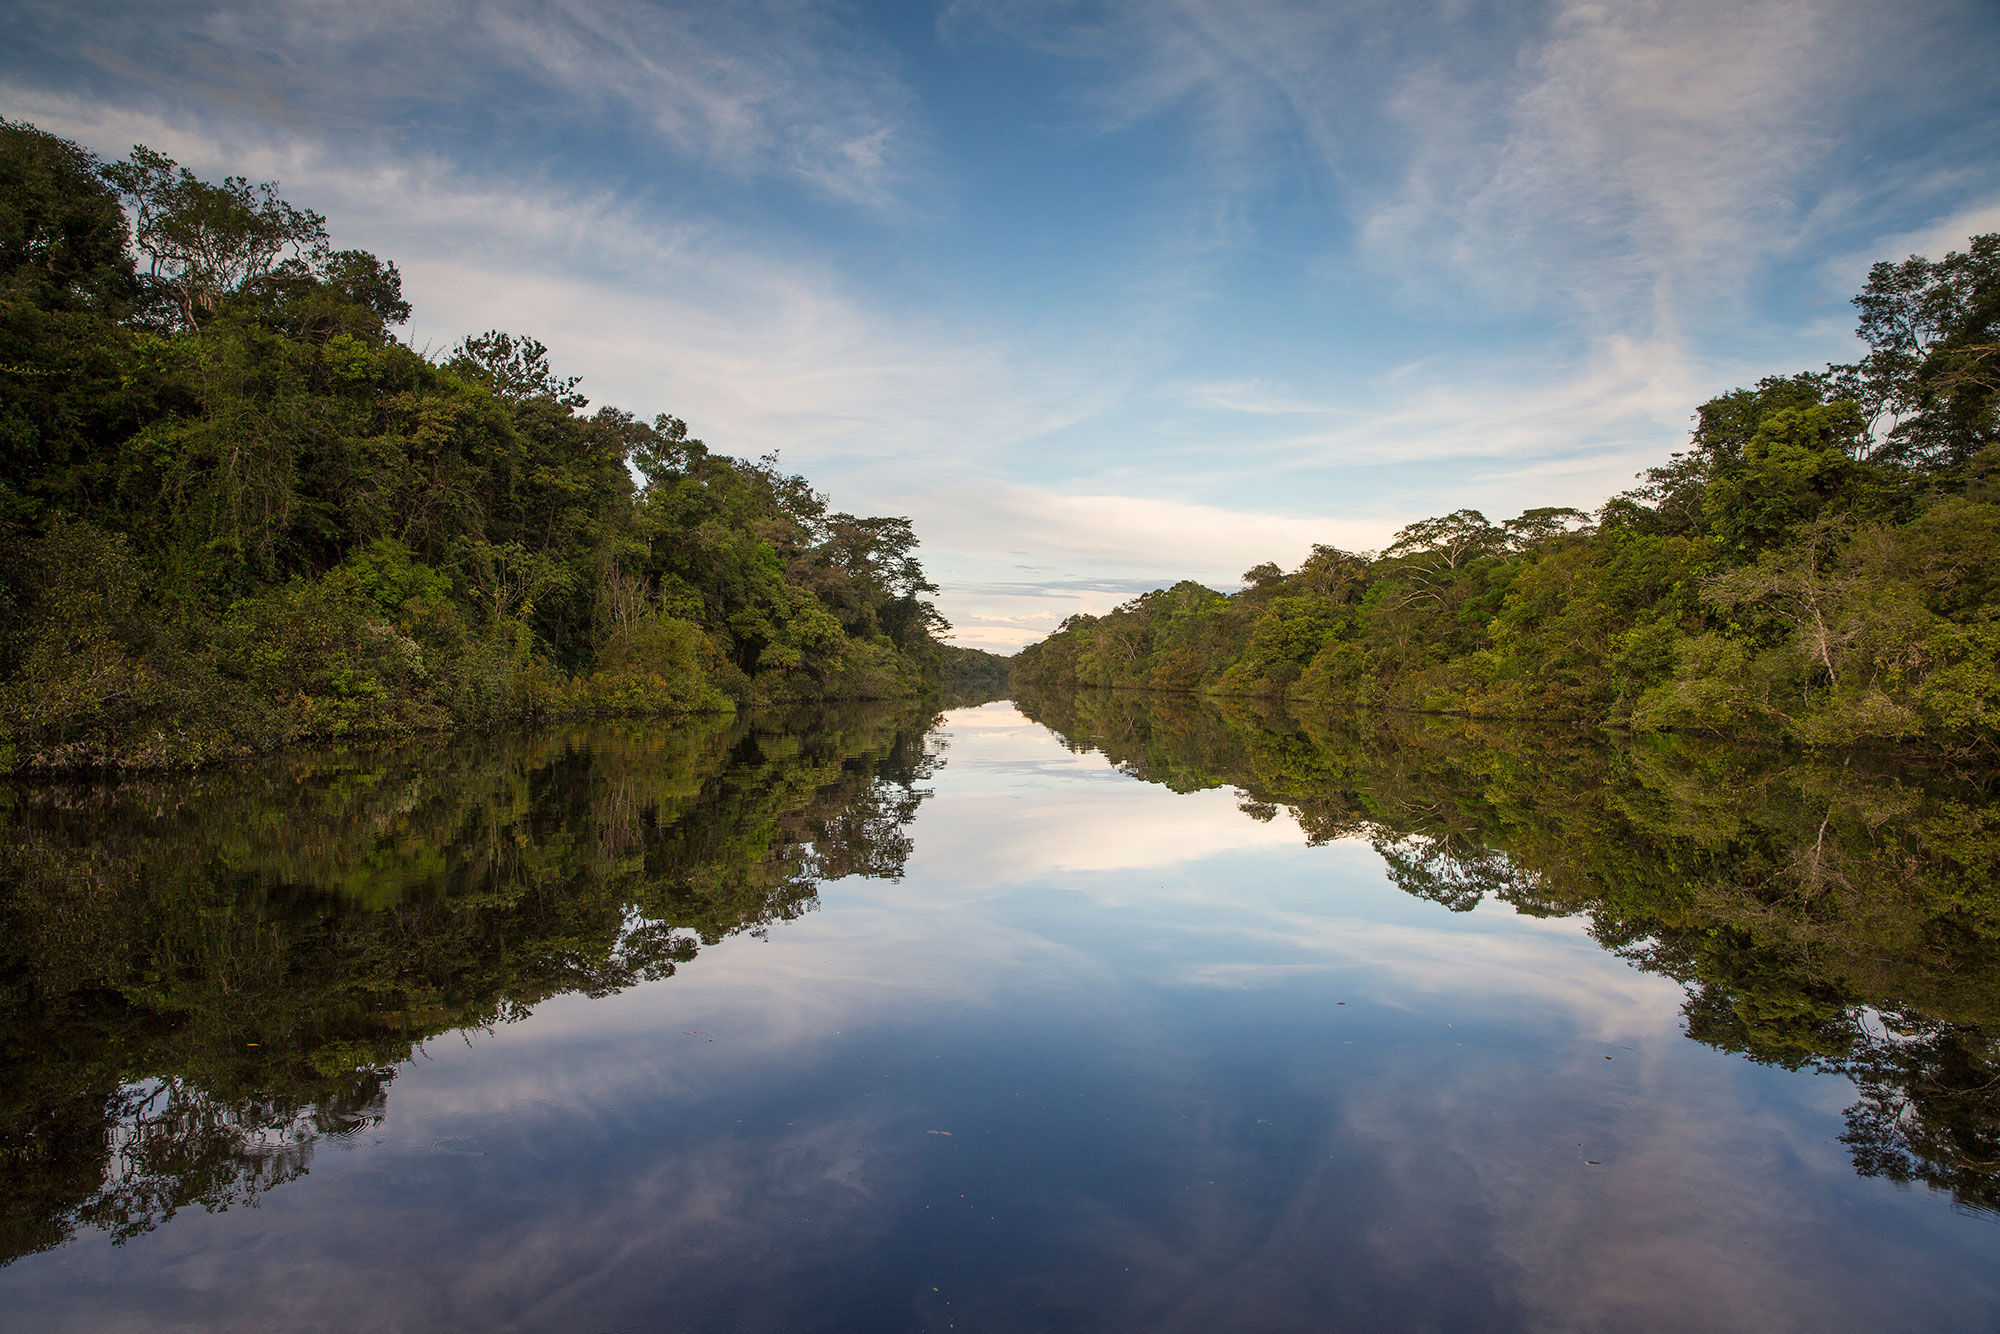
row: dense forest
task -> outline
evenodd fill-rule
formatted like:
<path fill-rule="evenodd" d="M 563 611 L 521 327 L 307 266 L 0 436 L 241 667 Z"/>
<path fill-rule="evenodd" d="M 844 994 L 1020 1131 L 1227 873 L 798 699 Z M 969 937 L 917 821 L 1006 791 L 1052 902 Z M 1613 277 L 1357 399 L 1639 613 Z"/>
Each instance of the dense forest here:
<path fill-rule="evenodd" d="M 907 830 L 939 759 L 926 739 L 936 716 L 926 700 L 813 705 L 808 719 L 699 717 L 671 730 L 612 720 L 467 740 L 442 754 L 414 739 L 314 749 L 199 772 L 0 786 L 0 1061 L 0 1266 L 94 1228 L 121 1240 L 152 1229 L 179 1211 L 245 1204 L 309 1171 L 316 1147 L 380 1124 L 396 1071 L 428 1037 L 513 1022 L 556 994 L 607 995 L 687 966 L 704 946 L 812 911 L 821 882 L 845 876 L 899 877 L 912 848 Z"/>
<path fill-rule="evenodd" d="M 494 331 L 427 358 L 392 333 L 411 316 L 394 263 L 332 246 L 324 218 L 240 177 L 211 184 L 143 146 L 115 164 L 26 124 L 0 121 L 0 770 L 186 766 L 308 738 L 401 733 L 507 720 L 607 714 L 727 712 L 739 703 L 903 696 L 950 675 L 988 671 L 987 655 L 945 645 L 909 520 L 838 513 L 801 477 L 710 451 L 678 420 L 589 405 L 536 339 Z"/>
<path fill-rule="evenodd" d="M 2000 234 L 1986 234 L 1943 259 L 1877 263 L 1856 303 L 1868 352 L 1858 363 L 1765 380 L 1700 406 L 1690 446 L 1592 515 L 1568 508 L 1538 508 L 1498 524 L 1469 509 L 1406 526 L 1379 555 L 1318 546 L 1295 571 L 1260 564 L 1230 596 L 1190 581 L 1144 595 L 1102 616 L 1078 616 L 1016 658 L 1016 683 L 1144 688 L 1610 725 L 1642 731 L 1699 730 L 1773 736 L 1804 744 L 1892 741 L 1990 751 L 2000 742 Z"/>
<path fill-rule="evenodd" d="M 1841 1075 L 1856 1085 L 1843 1138 L 1859 1173 L 1948 1191 L 1961 1206 L 2000 1215 L 2000 903 L 1986 890 L 2000 878 L 2000 822 L 1992 769 L 1896 763 L 1893 755 L 1802 756 L 1700 736 L 1594 737 L 1572 729 L 1497 727 L 1468 720 L 1320 707 L 1294 711 L 1270 699 L 1027 689 L 1017 703 L 1077 751 L 1098 750 L 1130 776 L 1183 792 L 1232 785 L 1247 817 L 1269 821 L 1284 809 L 1314 844 L 1345 838 L 1367 839 L 1399 889 L 1458 913 L 1491 898 L 1531 916 L 1579 916 L 1599 944 L 1684 986 L 1687 1036 L 1760 1063 Z"/>

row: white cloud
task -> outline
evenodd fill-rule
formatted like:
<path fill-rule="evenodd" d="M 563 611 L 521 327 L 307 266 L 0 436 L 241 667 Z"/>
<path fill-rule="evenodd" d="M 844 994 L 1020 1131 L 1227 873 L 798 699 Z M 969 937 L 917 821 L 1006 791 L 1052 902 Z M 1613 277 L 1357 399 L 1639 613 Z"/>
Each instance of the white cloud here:
<path fill-rule="evenodd" d="M 1208 175 L 1196 209 L 1207 210 L 1214 195 L 1264 185 L 1323 199 L 1328 246 L 1350 231 L 1378 283 L 1388 282 L 1445 314 L 1476 298 L 1510 313 L 1538 305 L 1584 328 L 1642 339 L 1673 337 L 1720 305 L 1739 316 L 1744 277 L 1775 256 L 1811 249 L 1861 210 L 1870 192 L 1850 187 L 1843 134 L 1866 100 L 1878 118 L 1896 114 L 1895 94 L 1911 80 L 1939 76 L 1939 36 L 1974 19 L 1964 0 L 1924 0 L 1921 15 L 1887 12 L 1858 0 L 1566 0 L 1551 7 L 1481 14 L 1459 5 L 1323 4 L 1291 0 L 1132 0 L 1082 12 L 1070 5 L 955 5 L 956 28 L 987 27 L 1098 64 L 1097 129 L 1107 133 L 1168 111 L 1192 113 Z M 1330 267 L 1353 276 L 1351 259 Z"/>
<path fill-rule="evenodd" d="M 736 176 L 792 179 L 833 198 L 877 210 L 898 202 L 923 156 L 912 103 L 891 53 L 860 35 L 839 8 L 792 0 L 726 5 L 671 6 L 631 0 L 452 0 L 422 5 L 277 0 L 265 4 L 153 7 L 115 15 L 55 12 L 32 5 L 46 43 L 69 44 L 121 83 L 133 105 L 194 104 L 209 121 L 243 115 L 340 143 L 356 128 L 408 137 L 431 121 L 479 113 L 484 108 L 531 109 L 557 155 L 587 136 L 562 134 L 565 126 L 615 126 L 680 159 Z"/>
<path fill-rule="evenodd" d="M 1741 271 L 1788 238 L 1798 207 L 1797 185 L 1829 149 L 1813 111 L 1823 106 L 1825 85 L 1857 54 L 1826 36 L 1843 19 L 1827 5 L 1785 0 L 1719 1 L 1695 5 L 1572 3 L 1559 7 L 1542 40 L 1522 49 L 1518 72 L 1465 89 L 1448 87 L 1449 70 L 1419 67 L 1408 74 L 1389 108 L 1412 148 L 1408 169 L 1390 192 L 1365 204 L 1360 229 L 1368 247 L 1406 273 L 1442 257 L 1458 279 L 1511 304 L 1556 295 L 1585 319 L 1628 330 L 1636 318 L 1671 329 L 1687 303 L 1727 293 Z"/>
<path fill-rule="evenodd" d="M 946 473 L 911 504 L 930 524 L 918 526 L 942 552 L 936 568 L 947 580 L 940 606 L 959 629 L 959 642 L 1004 652 L 1046 634 L 1073 612 L 1100 613 L 1142 592 L 1186 579 L 1233 589 L 1242 571 L 1267 560 L 1294 567 L 1319 543 L 1357 549 L 1379 549 L 1403 522 L 1384 517 L 1326 517 L 1207 504 L 1154 496 L 1082 491 Z M 956 570 L 989 570 L 1032 552 L 1032 562 L 1014 586 L 978 578 L 955 590 L 949 578 Z"/>
<path fill-rule="evenodd" d="M 593 398 L 647 414 L 669 410 L 685 417 L 719 449 L 744 456 L 780 449 L 794 465 L 838 458 L 986 457 L 1013 440 L 1042 432 L 1074 415 L 1065 396 L 1100 392 L 1079 372 L 1062 373 L 1053 350 L 1044 364 L 1013 365 L 1013 349 L 960 320 L 885 309 L 828 266 L 694 214 L 659 214 L 605 193 L 578 194 L 546 181 L 474 178 L 438 160 L 389 156 L 363 161 L 332 156 L 307 139 L 239 133 L 222 138 L 170 118 L 10 86 L 0 91 L 15 114 L 110 152 L 140 140 L 213 175 L 226 171 L 283 178 L 288 196 L 328 213 L 337 243 L 364 245 L 398 261 L 418 313 L 409 335 L 417 345 L 446 346 L 468 332 L 496 326 L 531 333 L 549 344 L 558 367 L 587 371 L 583 390 Z"/>
<path fill-rule="evenodd" d="M 1922 227 L 1881 238 L 1866 249 L 1840 256 L 1827 264 L 1828 285 L 1836 290 L 1860 290 L 1869 269 L 1877 260 L 1899 261 L 1914 254 L 1936 260 L 1953 251 L 1964 251 L 1971 237 L 2000 231 L 2000 198 L 1988 197 Z"/>
<path fill-rule="evenodd" d="M 1600 449 L 1636 434 L 1654 438 L 1686 418 L 1712 371 L 1695 365 L 1687 349 L 1675 341 L 1611 336 L 1596 342 L 1581 360 L 1551 368 L 1539 358 L 1510 365 L 1515 359 L 1488 356 L 1477 374 L 1443 366 L 1403 372 L 1347 406 L 1312 406 L 1302 393 L 1288 397 L 1284 391 L 1253 397 L 1240 391 L 1210 395 L 1211 405 L 1247 414 L 1327 417 L 1327 425 L 1278 438 L 1273 444 L 1313 463 L 1375 463 L 1500 457 L 1522 459 Z"/>

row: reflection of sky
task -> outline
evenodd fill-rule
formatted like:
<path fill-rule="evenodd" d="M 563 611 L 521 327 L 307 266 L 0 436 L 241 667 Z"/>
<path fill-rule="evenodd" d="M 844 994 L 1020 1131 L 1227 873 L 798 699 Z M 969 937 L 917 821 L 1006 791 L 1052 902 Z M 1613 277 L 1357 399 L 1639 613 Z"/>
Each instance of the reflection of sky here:
<path fill-rule="evenodd" d="M 185 1215 L 117 1250 L 95 1237 L 0 1271 L 1 1321 L 42 1329 L 125 1325 L 650 1328 L 1904 1328 L 1986 1325 L 2000 1308 L 1989 1262 L 2000 1232 L 1934 1196 L 1855 1177 L 1837 1140 L 1847 1084 L 1762 1069 L 1679 1036 L 1679 989 L 1601 952 L 1576 928 L 1486 907 L 1458 916 L 1394 891 L 1365 846 L 1306 847 L 1294 826 L 1246 819 L 1227 790 L 1179 796 L 1074 755 L 1003 707 L 960 714 L 904 880 L 829 884 L 816 914 L 708 949 L 677 977 L 598 1002 L 566 997 L 495 1033 L 440 1039 L 395 1078 L 384 1124 L 351 1148 L 322 1147 L 310 1173 L 251 1210 Z"/>

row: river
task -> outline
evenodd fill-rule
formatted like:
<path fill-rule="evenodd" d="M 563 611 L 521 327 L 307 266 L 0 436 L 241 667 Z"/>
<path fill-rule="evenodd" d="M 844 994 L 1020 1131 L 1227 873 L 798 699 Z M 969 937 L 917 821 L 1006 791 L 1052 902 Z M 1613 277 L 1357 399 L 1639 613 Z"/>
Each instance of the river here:
<path fill-rule="evenodd" d="M 1295 719 L 1274 709 L 1107 695 L 550 733 L 292 755 L 227 774 L 8 788 L 0 934 L 0 1327 L 31 1329 L 215 1328 L 844 1330 L 1921 1329 L 1992 1327 L 2000 1318 L 2000 842 L 1990 775 L 1851 757 L 1818 760 L 1684 739 L 1644 745 L 1418 720 Z"/>

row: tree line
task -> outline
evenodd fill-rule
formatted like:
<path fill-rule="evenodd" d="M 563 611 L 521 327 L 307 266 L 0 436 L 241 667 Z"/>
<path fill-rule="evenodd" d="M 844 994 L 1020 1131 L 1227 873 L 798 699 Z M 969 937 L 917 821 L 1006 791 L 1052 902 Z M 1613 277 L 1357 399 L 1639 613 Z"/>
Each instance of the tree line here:
<path fill-rule="evenodd" d="M 1759 381 L 1701 405 L 1689 447 L 1595 512 L 1542 507 L 1497 524 L 1471 508 L 1406 526 L 1379 555 L 1318 545 L 1295 571 L 1262 563 L 1228 596 L 1190 580 L 1143 595 L 1102 616 L 1077 616 L 1018 656 L 1012 677 L 1022 684 L 1134 687 L 1610 725 L 1641 731 L 1698 729 L 1773 736 L 1804 744 L 1895 742 L 1991 751 L 2000 740 L 2000 234 L 1981 235 L 1943 259 L 1877 263 L 1856 303 L 1868 352 L 1857 363 Z"/>
<path fill-rule="evenodd" d="M 187 766 L 298 741 L 580 715 L 727 712 L 742 704 L 903 696 L 966 670 L 973 653 L 948 647 L 908 519 L 844 514 L 771 455 L 751 463 L 712 451 L 679 420 L 590 405 L 535 338 L 493 330 L 426 357 L 394 335 L 411 313 L 396 265 L 359 250 L 333 248 L 324 218 L 241 176 L 211 183 L 144 146 L 114 163 L 27 124 L 0 121 L 0 770 Z"/>

